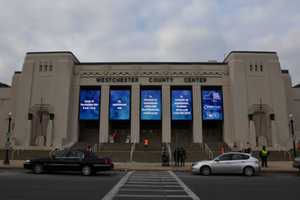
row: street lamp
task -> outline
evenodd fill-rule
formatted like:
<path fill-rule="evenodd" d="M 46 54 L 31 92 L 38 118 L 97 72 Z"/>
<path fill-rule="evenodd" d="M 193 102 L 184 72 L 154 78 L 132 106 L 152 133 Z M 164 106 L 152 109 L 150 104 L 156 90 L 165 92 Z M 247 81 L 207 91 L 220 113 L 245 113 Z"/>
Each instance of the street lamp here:
<path fill-rule="evenodd" d="M 294 125 L 293 114 L 289 114 L 290 123 L 291 133 L 293 141 L 293 153 L 295 159 L 296 156 L 296 149 L 295 140 Z"/>
<path fill-rule="evenodd" d="M 12 113 L 10 111 L 8 114 L 8 129 L 6 137 L 5 150 L 5 157 L 3 163 L 3 164 L 8 165 L 10 164 L 9 160 L 9 156 L 10 140 L 11 124 L 12 117 Z"/>

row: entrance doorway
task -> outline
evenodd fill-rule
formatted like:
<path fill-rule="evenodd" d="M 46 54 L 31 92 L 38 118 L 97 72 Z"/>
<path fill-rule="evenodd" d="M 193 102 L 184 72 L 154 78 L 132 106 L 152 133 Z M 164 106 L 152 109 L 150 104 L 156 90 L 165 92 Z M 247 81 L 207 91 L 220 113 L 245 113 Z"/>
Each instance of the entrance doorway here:
<path fill-rule="evenodd" d="M 173 121 L 171 126 L 172 128 L 171 138 L 172 146 L 175 147 L 185 147 L 191 145 L 191 144 L 193 141 L 193 130 L 192 121 Z"/>
<path fill-rule="evenodd" d="M 161 121 L 141 121 L 140 126 L 141 127 L 140 134 L 140 141 L 143 142 L 145 138 L 149 140 L 149 145 L 152 147 L 157 147 L 159 150 L 161 147 L 162 136 Z"/>
<path fill-rule="evenodd" d="M 97 121 L 84 121 L 82 120 L 78 122 L 80 127 L 79 126 L 80 131 L 79 138 L 79 142 L 82 142 L 92 144 L 98 143 L 99 139 L 99 122 Z"/>
<path fill-rule="evenodd" d="M 203 142 L 207 143 L 222 142 L 223 142 L 223 121 L 203 121 Z"/>

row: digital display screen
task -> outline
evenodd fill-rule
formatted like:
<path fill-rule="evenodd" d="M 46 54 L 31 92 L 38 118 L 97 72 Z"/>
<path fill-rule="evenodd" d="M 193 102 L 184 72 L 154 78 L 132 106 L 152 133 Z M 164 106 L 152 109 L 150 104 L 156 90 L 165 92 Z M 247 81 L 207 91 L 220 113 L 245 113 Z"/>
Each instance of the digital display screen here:
<path fill-rule="evenodd" d="M 141 90 L 141 120 L 161 120 L 161 90 Z"/>
<path fill-rule="evenodd" d="M 191 90 L 172 90 L 171 97 L 172 95 L 172 120 L 192 120 L 192 94 Z"/>
<path fill-rule="evenodd" d="M 221 90 L 205 89 L 206 90 L 202 90 L 202 110 L 203 120 L 223 120 L 223 105 L 222 92 Z"/>
<path fill-rule="evenodd" d="M 130 90 L 111 90 L 110 93 L 110 120 L 129 120 L 130 118 Z"/>
<path fill-rule="evenodd" d="M 98 89 L 81 89 L 80 92 L 80 106 L 79 119 L 82 120 L 99 120 L 99 112 L 100 94 L 100 90 Z"/>

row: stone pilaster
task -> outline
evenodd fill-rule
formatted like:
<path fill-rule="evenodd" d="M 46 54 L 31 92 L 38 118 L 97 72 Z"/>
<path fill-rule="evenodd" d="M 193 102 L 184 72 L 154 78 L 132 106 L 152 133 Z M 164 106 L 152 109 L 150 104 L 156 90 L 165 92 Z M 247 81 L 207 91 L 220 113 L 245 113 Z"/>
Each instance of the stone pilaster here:
<path fill-rule="evenodd" d="M 193 85 L 192 89 L 193 95 L 193 142 L 196 143 L 202 143 L 203 139 L 202 128 L 202 118 L 201 99 L 201 89 L 200 85 Z"/>
<path fill-rule="evenodd" d="M 51 147 L 52 145 L 52 139 L 53 125 L 53 120 L 49 120 L 48 126 L 47 129 L 46 144 L 47 147 Z"/>
<path fill-rule="evenodd" d="M 171 141 L 171 119 L 170 102 L 170 86 L 168 85 L 162 85 L 162 117 L 162 142 L 165 143 L 170 143 Z"/>
<path fill-rule="evenodd" d="M 100 111 L 100 119 L 99 136 L 99 143 L 106 143 L 108 142 L 109 128 L 109 95 L 109 86 L 107 85 L 103 85 L 101 88 L 101 99 L 100 106 L 101 104 Z"/>
<path fill-rule="evenodd" d="M 140 86 L 138 85 L 132 85 L 131 92 L 131 142 L 134 143 L 139 143 L 140 137 L 140 98 Z"/>

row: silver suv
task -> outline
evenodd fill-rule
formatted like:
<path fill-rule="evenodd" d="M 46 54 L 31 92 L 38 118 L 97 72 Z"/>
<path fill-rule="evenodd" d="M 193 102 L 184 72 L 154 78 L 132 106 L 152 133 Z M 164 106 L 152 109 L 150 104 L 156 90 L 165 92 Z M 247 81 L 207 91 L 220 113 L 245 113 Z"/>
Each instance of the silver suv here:
<path fill-rule="evenodd" d="M 253 157 L 249 154 L 236 152 L 230 152 L 219 155 L 215 159 L 206 161 L 202 161 L 196 162 L 192 164 L 192 173 L 195 173 L 205 175 L 216 174 L 218 173 L 223 174 L 228 173 L 232 174 L 235 173 L 239 174 L 243 174 L 246 176 L 251 176 L 259 172 L 260 172 L 260 165 L 258 159 L 257 159 Z"/>

